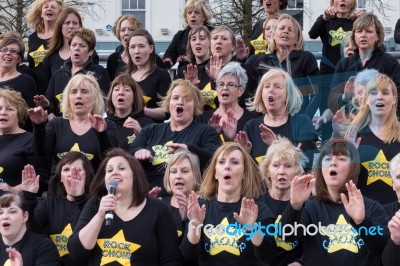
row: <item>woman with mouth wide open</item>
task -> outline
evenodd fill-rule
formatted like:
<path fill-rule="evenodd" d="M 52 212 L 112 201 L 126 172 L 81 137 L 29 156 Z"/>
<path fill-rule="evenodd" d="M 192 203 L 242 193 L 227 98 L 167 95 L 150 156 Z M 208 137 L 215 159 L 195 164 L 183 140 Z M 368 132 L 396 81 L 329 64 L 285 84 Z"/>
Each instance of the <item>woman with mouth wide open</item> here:
<path fill-rule="evenodd" d="M 58 16 L 66 6 L 63 0 L 38 0 L 33 2 L 32 6 L 27 15 L 28 24 L 36 30 L 28 37 L 28 57 L 29 67 L 33 69 L 39 80 L 39 93 L 42 94 L 46 92 L 47 86 L 45 88 L 41 78 L 43 74 L 42 62 L 47 52 L 48 46 L 48 41 L 53 37 Z"/>
<path fill-rule="evenodd" d="M 255 162 L 239 144 L 232 142 L 226 142 L 219 147 L 212 158 L 208 167 L 203 176 L 203 180 L 200 187 L 200 199 L 197 199 L 196 193 L 192 191 L 189 196 L 187 216 L 190 221 L 187 226 L 181 247 L 181 253 L 185 259 L 197 259 L 199 266 L 208 265 L 259 265 L 254 253 L 253 244 L 260 245 L 263 240 L 262 235 L 245 236 L 239 227 L 245 224 L 252 226 L 257 223 L 264 225 L 273 223 L 272 211 L 262 202 L 257 200 L 265 191 L 265 183 Z M 272 237 L 266 235 L 264 239 L 265 243 L 270 243 L 269 248 L 266 252 L 271 258 L 276 248 Z M 236 232 L 227 225 L 236 223 L 237 230 Z M 211 230 L 200 226 L 201 224 L 215 227 Z M 223 226 L 222 230 L 215 229 L 217 225 Z M 233 235 L 227 234 L 226 229 L 231 231 Z"/>
<path fill-rule="evenodd" d="M 9 193 L 0 197 L 0 232 L 1 236 L 0 241 L 0 263 L 3 265 L 32 265 L 55 266 L 59 266 L 63 265 L 58 254 L 56 246 L 52 243 L 50 239 L 39 234 L 34 233 L 29 230 L 27 225 L 29 216 L 27 203 L 24 201 L 23 197 L 18 194 Z"/>
<path fill-rule="evenodd" d="M 146 105 L 144 111 L 146 116 L 147 116 L 158 122 L 162 122 L 166 117 L 166 113 L 156 104 L 166 95 L 171 82 L 171 77 L 168 71 L 158 66 L 156 62 L 155 43 L 150 33 L 144 29 L 137 29 L 127 38 L 127 47 L 129 50 L 128 64 L 125 73 L 132 75 L 133 79 L 139 84 L 143 92 Z"/>
<path fill-rule="evenodd" d="M 281 14 L 271 34 L 271 41 L 268 45 L 268 49 L 265 55 L 258 57 L 256 61 L 251 65 L 247 65 L 250 71 L 249 79 L 260 80 L 263 74 L 267 72 L 272 67 L 281 68 L 288 72 L 301 92 L 303 100 L 300 113 L 305 113 L 312 119 L 318 108 L 319 100 L 318 94 L 319 72 L 318 64 L 313 54 L 308 51 L 304 51 L 304 43 L 301 26 L 292 16 L 285 14 Z"/>
<path fill-rule="evenodd" d="M 166 96 L 160 104 L 163 112 L 169 112 L 171 117 L 168 123 L 156 123 L 144 126 L 128 149 L 136 158 L 140 160 L 147 174 L 150 187 L 158 186 L 163 187 L 162 182 L 165 170 L 163 164 L 167 162 L 176 149 L 181 148 L 188 150 L 199 156 L 200 160 L 201 168 L 204 169 L 215 150 L 220 146 L 221 141 L 216 130 L 209 126 L 194 120 L 194 116 L 201 114 L 204 101 L 198 89 L 187 80 L 178 79 L 173 82 L 170 87 Z M 162 196 L 166 195 L 165 189 L 163 189 Z"/>
<path fill-rule="evenodd" d="M 291 184 L 294 177 L 304 174 L 303 166 L 308 159 L 303 153 L 300 148 L 295 146 L 286 138 L 277 138 L 271 145 L 267 151 L 265 158 L 259 165 L 260 170 L 267 183 L 268 190 L 265 194 L 261 196 L 261 200 L 270 208 L 273 214 L 275 224 L 278 224 L 284 211 L 290 200 L 290 194 Z M 270 260 L 270 265 L 289 265 L 293 266 L 299 264 L 291 264 L 301 257 L 302 253 L 301 241 L 287 242 L 276 236 L 275 241 L 279 251 L 276 252 L 272 258 L 265 257 L 262 246 L 256 249 L 256 255 L 262 260 Z"/>
<path fill-rule="evenodd" d="M 353 144 L 343 139 L 330 139 L 323 145 L 313 173 L 295 177 L 292 182 L 290 194 L 290 201 L 282 217 L 282 227 L 288 224 L 293 226 L 297 223 L 297 234 L 293 233 L 285 237 L 286 241 L 301 240 L 303 245 L 302 265 L 321 265 L 321 262 L 329 262 L 329 265 L 337 266 L 344 265 L 381 265 L 380 260 L 381 253 L 387 242 L 387 226 L 389 218 L 381 204 L 363 195 L 356 185 L 360 170 L 360 162 L 359 153 Z M 310 193 L 314 188 L 317 195 L 309 200 Z M 305 236 L 301 226 L 302 225 L 309 229 Z M 316 226 L 322 229 L 316 230 L 310 228 Z M 376 232 L 371 234 L 372 230 Z"/>
<path fill-rule="evenodd" d="M 88 266 L 107 265 L 146 265 L 175 266 L 182 265 L 179 253 L 178 237 L 175 226 L 167 205 L 160 200 L 148 197 L 148 186 L 145 173 L 138 160 L 126 151 L 120 148 L 115 148 L 107 152 L 89 188 L 90 198 L 83 209 L 73 233 L 68 242 L 68 247 L 71 257 L 79 262 L 83 259 L 89 258 Z M 115 194 L 107 192 L 111 179 L 117 183 Z M 112 218 L 109 224 L 107 222 L 111 211 Z"/>
<path fill-rule="evenodd" d="M 233 141 L 235 138 L 237 133 L 242 130 L 246 122 L 253 118 L 257 118 L 260 114 L 242 108 L 239 104 L 239 98 L 243 95 L 248 81 L 246 72 L 240 65 L 238 62 L 228 62 L 218 74 L 216 81 L 216 89 L 218 97 L 219 107 L 216 109 L 207 110 L 201 115 L 195 118 L 197 121 L 208 124 L 216 129 L 222 136 L 225 141 Z"/>
<path fill-rule="evenodd" d="M 250 154 L 253 158 L 260 162 L 264 156 L 269 146 L 279 135 L 287 138 L 296 145 L 301 143 L 300 147 L 309 159 L 308 163 L 304 168 L 311 168 L 314 154 L 317 150 L 316 143 L 317 135 L 311 120 L 307 115 L 298 113 L 301 107 L 302 101 L 302 96 L 288 73 L 281 69 L 272 69 L 263 75 L 258 86 L 254 99 L 249 105 L 248 110 L 264 113 L 264 115 L 246 122 L 244 129 L 237 134 L 235 141 L 239 142 Z"/>
<path fill-rule="evenodd" d="M 85 28 L 79 28 L 71 33 L 68 39 L 68 41 L 70 52 L 70 57 L 64 63 L 63 67 L 55 72 L 51 77 L 46 93 L 46 97 L 39 96 L 40 99 L 36 97 L 37 104 L 45 108 L 50 108 L 49 113 L 53 113 L 56 117 L 61 115 L 60 105 L 62 105 L 62 94 L 64 89 L 72 77 L 78 74 L 86 74 L 90 72 L 96 79 L 100 87 L 101 91 L 104 95 L 107 95 L 109 89 L 110 81 L 109 75 L 105 68 L 94 63 L 91 56 L 93 55 L 96 40 L 94 32 Z"/>
<path fill-rule="evenodd" d="M 398 96 L 395 83 L 387 76 L 383 74 L 377 74 L 377 76 L 368 83 L 366 87 L 366 94 L 365 103 L 360 109 L 350 125 L 350 127 L 346 134 L 346 137 L 359 144 L 358 148 L 362 165 L 360 175 L 358 179 L 358 187 L 364 195 L 383 204 L 397 200 L 396 195 L 392 188 L 392 182 L 388 166 L 389 161 L 400 151 L 400 124 L 397 119 L 396 112 L 398 101 Z"/>

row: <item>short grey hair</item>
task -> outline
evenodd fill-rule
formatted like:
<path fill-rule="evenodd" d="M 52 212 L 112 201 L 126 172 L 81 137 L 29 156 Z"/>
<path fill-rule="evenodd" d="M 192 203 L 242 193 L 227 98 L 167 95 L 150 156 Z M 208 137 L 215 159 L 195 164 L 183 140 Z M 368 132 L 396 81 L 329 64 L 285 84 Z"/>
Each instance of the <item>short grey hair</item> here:
<path fill-rule="evenodd" d="M 358 84 L 363 86 L 366 87 L 369 81 L 376 78 L 379 73 L 376 69 L 364 69 L 364 70 L 360 72 L 356 75 L 354 80 L 354 84 Z"/>
<path fill-rule="evenodd" d="M 246 72 L 239 62 L 229 62 L 224 66 L 218 74 L 216 79 L 216 83 L 217 83 L 225 76 L 235 76 L 239 81 L 240 86 L 244 88 L 246 88 L 247 83 L 248 81 L 248 77 Z"/>

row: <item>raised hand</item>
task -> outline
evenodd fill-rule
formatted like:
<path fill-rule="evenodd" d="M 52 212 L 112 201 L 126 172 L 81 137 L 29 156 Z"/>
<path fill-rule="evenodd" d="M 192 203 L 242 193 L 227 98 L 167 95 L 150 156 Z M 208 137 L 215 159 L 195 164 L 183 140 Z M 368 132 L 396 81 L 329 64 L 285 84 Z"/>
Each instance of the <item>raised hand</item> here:
<path fill-rule="evenodd" d="M 336 136 L 343 136 L 350 122 L 347 118 L 345 113 L 344 109 L 339 109 L 341 110 L 337 110 L 337 111 L 333 117 L 332 121 L 333 135 Z"/>
<path fill-rule="evenodd" d="M 361 137 L 357 138 L 358 131 L 358 127 L 356 126 L 352 126 L 346 131 L 345 135 L 345 139 L 350 142 L 354 144 L 356 148 L 358 148 L 361 142 Z"/>
<path fill-rule="evenodd" d="M 330 19 L 335 17 L 336 16 L 336 12 L 335 8 L 331 6 L 332 7 L 329 7 L 324 10 L 323 19 L 326 21 Z"/>
<path fill-rule="evenodd" d="M 222 116 L 216 112 L 215 111 L 210 119 L 209 118 L 208 125 L 214 128 L 218 133 L 219 135 L 222 131 L 222 125 L 221 127 L 220 123 Z"/>
<path fill-rule="evenodd" d="M 27 163 L 22 171 L 21 176 L 22 181 L 21 183 L 21 187 L 23 191 L 27 191 L 33 193 L 37 193 L 39 189 L 39 182 L 40 176 L 36 174 L 35 169 L 32 165 L 28 164 Z"/>
<path fill-rule="evenodd" d="M 132 129 L 136 132 L 134 133 L 139 133 L 141 130 L 142 129 L 138 121 L 135 119 L 131 117 L 128 117 L 125 121 L 123 125 L 123 127 Z"/>
<path fill-rule="evenodd" d="M 241 37 L 237 37 L 236 40 L 236 50 L 235 48 L 236 58 L 240 61 L 242 61 L 248 58 L 249 56 L 249 48 L 247 47 L 246 46 L 242 38 Z"/>
<path fill-rule="evenodd" d="M 98 114 L 94 114 L 94 115 L 89 114 L 88 116 L 91 123 L 91 127 L 98 132 L 104 132 L 107 128 L 107 124 L 105 120 L 102 116 Z"/>
<path fill-rule="evenodd" d="M 186 144 L 182 143 L 169 143 L 165 145 L 169 148 L 168 154 L 169 152 L 169 154 L 173 154 L 179 149 L 188 150 L 188 146 Z"/>
<path fill-rule="evenodd" d="M 189 64 L 188 64 L 185 71 L 184 69 L 183 71 L 184 77 L 185 79 L 190 81 L 192 84 L 197 85 L 201 82 L 200 81 L 198 77 L 198 70 L 197 65 Z"/>
<path fill-rule="evenodd" d="M 50 105 L 48 99 L 43 95 L 35 95 L 34 98 L 34 102 L 37 107 L 42 106 L 40 107 L 45 108 L 48 107 Z"/>
<path fill-rule="evenodd" d="M 71 178 L 69 179 L 70 183 L 70 189 L 71 187 L 70 195 L 74 197 L 83 195 L 85 192 L 85 173 L 79 169 L 75 167 L 72 167 L 71 172 Z"/>
<path fill-rule="evenodd" d="M 6 248 L 6 252 L 8 252 L 9 259 L 10 261 L 10 266 L 23 266 L 23 261 L 21 253 L 13 247 L 9 246 L 11 247 Z"/>
<path fill-rule="evenodd" d="M 264 143 L 269 146 L 271 145 L 273 141 L 277 139 L 277 138 L 274 132 L 269 128 L 265 125 L 261 123 L 259 127 L 261 132 L 261 137 Z"/>
<path fill-rule="evenodd" d="M 234 211 L 233 215 L 237 222 L 238 222 L 243 225 L 248 224 L 253 225 L 256 223 L 258 215 L 258 207 L 256 203 L 255 203 L 253 199 L 248 199 L 244 196 L 241 203 L 240 214 L 235 213 Z"/>
<path fill-rule="evenodd" d="M 331 110 L 330 109 L 326 109 L 323 113 L 318 119 L 315 124 L 315 129 L 318 130 L 322 124 L 325 124 L 333 118 L 333 114 Z"/>
<path fill-rule="evenodd" d="M 233 140 L 235 138 L 237 131 L 237 119 L 235 118 L 233 110 L 229 109 L 226 113 L 227 115 L 227 120 L 222 122 L 222 129 L 223 133 L 229 140 Z"/>
<path fill-rule="evenodd" d="M 102 198 L 99 205 L 98 214 L 104 219 L 107 212 L 110 211 L 115 211 L 117 208 L 117 203 L 118 199 L 120 196 L 120 194 L 116 195 L 110 194 L 107 195 L 102 197 Z"/>
<path fill-rule="evenodd" d="M 217 76 L 220 71 L 222 67 L 222 59 L 220 59 L 218 55 L 213 56 L 212 54 L 210 57 L 209 65 L 211 66 L 208 69 L 206 66 L 206 72 L 209 77 L 213 80 L 215 81 L 217 77 Z"/>
<path fill-rule="evenodd" d="M 139 160 L 148 160 L 152 161 L 154 159 L 150 151 L 146 149 L 141 149 L 137 151 L 136 151 L 134 155 L 135 158 Z"/>
<path fill-rule="evenodd" d="M 400 245 L 400 210 L 395 213 L 395 214 L 391 219 L 388 224 L 388 228 L 390 233 L 390 236 L 392 240 L 396 245 Z"/>
<path fill-rule="evenodd" d="M 356 10 L 351 14 L 350 19 L 354 19 L 354 20 L 361 16 L 365 13 L 363 10 Z"/>
<path fill-rule="evenodd" d="M 290 194 L 291 192 L 291 197 L 290 202 L 293 208 L 297 210 L 300 210 L 303 205 L 303 204 L 310 196 L 311 192 L 315 185 L 315 181 L 316 181 L 313 175 L 311 174 L 305 174 L 307 175 L 299 176 L 295 176 L 293 180 L 292 179 L 291 189 Z"/>
<path fill-rule="evenodd" d="M 187 216 L 193 226 L 198 226 L 198 225 L 203 223 L 204 219 L 205 219 L 206 209 L 205 205 L 200 206 L 198 202 L 196 193 L 193 190 L 189 195 L 188 199 L 187 212 Z"/>
<path fill-rule="evenodd" d="M 345 184 L 348 192 L 348 199 L 344 193 L 340 194 L 343 204 L 347 213 L 353 220 L 356 224 L 359 224 L 363 222 L 365 218 L 365 206 L 364 204 L 363 197 L 360 191 L 353 182 L 351 179 L 350 182 Z"/>
<path fill-rule="evenodd" d="M 28 114 L 32 123 L 37 124 L 41 124 L 45 123 L 48 119 L 48 115 L 47 111 L 43 110 L 43 108 L 39 106 L 40 107 L 30 108 L 28 110 Z"/>
<path fill-rule="evenodd" d="M 148 193 L 148 197 L 153 198 L 157 198 L 162 189 L 160 187 L 156 186 L 157 187 L 153 187 Z"/>
<path fill-rule="evenodd" d="M 348 80 L 345 85 L 344 92 L 343 96 L 342 97 L 343 101 L 348 102 L 350 102 L 352 99 L 355 93 L 354 81 L 355 77 L 353 76 L 351 76 Z"/>
<path fill-rule="evenodd" d="M 246 152 L 250 154 L 252 148 L 252 144 L 249 139 L 246 132 L 244 131 L 239 131 L 234 140 L 235 142 L 240 144 L 246 151 Z"/>
<path fill-rule="evenodd" d="M 179 206 L 179 212 L 182 219 L 183 220 L 185 220 L 187 218 L 188 202 L 188 198 L 183 192 L 179 191 L 178 190 L 175 194 L 176 199 Z"/>

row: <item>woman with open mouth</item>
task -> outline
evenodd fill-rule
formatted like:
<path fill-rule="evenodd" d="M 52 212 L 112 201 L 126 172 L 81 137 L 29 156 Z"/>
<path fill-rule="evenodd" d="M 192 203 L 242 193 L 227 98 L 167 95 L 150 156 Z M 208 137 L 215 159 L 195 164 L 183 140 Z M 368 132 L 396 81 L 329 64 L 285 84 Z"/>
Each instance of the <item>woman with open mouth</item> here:
<path fill-rule="evenodd" d="M 143 97 L 143 93 L 137 82 L 133 80 L 132 76 L 128 74 L 121 74 L 115 78 L 111 85 L 107 98 L 106 104 L 107 106 L 107 116 L 106 120 L 110 120 L 116 124 L 118 135 L 118 147 L 128 150 L 129 145 L 131 144 L 143 127 L 154 122 L 152 119 L 144 115 L 145 103 Z"/>
<path fill-rule="evenodd" d="M 189 195 L 187 216 L 189 220 L 181 246 L 182 255 L 186 259 L 197 259 L 199 265 L 259 265 L 254 253 L 253 244 L 260 245 L 264 238 L 254 229 L 255 224 L 262 225 L 273 223 L 272 211 L 262 202 L 257 200 L 265 191 L 265 183 L 255 162 L 239 144 L 232 142 L 227 142 L 217 149 L 210 162 L 203 176 L 203 180 L 200 187 L 200 200 L 193 191 Z M 272 257 L 275 250 L 273 238 L 265 235 L 264 241 L 270 243 L 270 249 L 265 251 Z"/>
<path fill-rule="evenodd" d="M 294 177 L 304 174 L 303 165 L 308 160 L 299 147 L 294 146 L 287 138 L 277 138 L 268 149 L 264 160 L 259 165 L 260 170 L 267 183 L 268 190 L 261 198 L 271 210 L 275 219 L 274 223 L 278 225 L 282 215 L 290 201 L 290 194 L 291 184 Z M 270 265 L 289 265 L 299 259 L 302 254 L 301 242 L 297 241 L 293 242 L 284 242 L 280 237 L 275 237 L 275 241 L 279 251 L 274 254 L 273 258 L 265 257 L 263 246 L 258 247 L 256 251 L 261 260 L 270 260 Z"/>
<path fill-rule="evenodd" d="M 198 156 L 186 150 L 179 150 L 173 154 L 168 162 L 165 173 L 163 182 L 167 192 L 173 194 L 169 197 L 163 197 L 162 200 L 168 204 L 171 213 L 178 233 L 179 242 L 181 243 L 185 230 L 185 225 L 187 222 L 187 215 L 188 199 L 191 192 L 193 191 L 197 193 L 199 189 L 201 181 L 201 175 L 200 164 Z M 182 262 L 184 266 L 193 266 L 197 265 L 197 259 Z"/>
<path fill-rule="evenodd" d="M 377 76 L 368 83 L 366 87 L 366 96 L 365 103 L 354 118 L 346 135 L 350 139 L 359 145 L 358 148 L 360 155 L 362 166 L 357 186 L 365 196 L 384 204 L 397 200 L 396 195 L 392 188 L 392 181 L 388 166 L 391 159 L 400 152 L 400 124 L 397 119 L 396 111 L 398 102 L 398 96 L 395 83 L 387 76 L 383 74 L 377 74 Z"/>
<path fill-rule="evenodd" d="M 248 80 L 246 72 L 238 62 L 228 62 L 218 74 L 216 81 L 216 89 L 218 97 L 219 107 L 216 109 L 207 110 L 201 115 L 195 118 L 196 120 L 203 123 L 207 123 L 211 126 L 215 128 L 225 141 L 233 141 L 235 138 L 237 133 L 243 129 L 246 122 L 252 119 L 260 116 L 261 115 L 243 108 L 239 105 L 239 99 L 244 93 Z"/>
<path fill-rule="evenodd" d="M 156 104 L 166 95 L 171 82 L 171 77 L 168 71 L 160 67 L 156 63 L 155 43 L 150 33 L 144 29 L 137 29 L 127 38 L 127 45 L 129 52 L 128 62 L 125 73 L 132 75 L 133 79 L 138 83 L 143 91 L 145 103 L 146 105 L 144 111 L 146 116 L 150 117 L 157 122 L 162 122 L 166 117 L 166 113 Z"/>
<path fill-rule="evenodd" d="M 185 7 L 183 13 L 183 17 L 185 24 L 185 29 L 177 32 L 174 36 L 163 57 L 163 62 L 166 67 L 170 68 L 179 62 L 178 69 L 190 63 L 190 59 L 187 58 L 187 50 L 189 38 L 188 37 L 191 29 L 197 26 L 205 26 L 211 32 L 213 28 L 211 25 L 212 16 L 212 12 L 210 6 L 208 5 L 208 1 L 200 0 L 190 0 L 186 2 Z"/>
<path fill-rule="evenodd" d="M 176 266 L 181 265 L 177 232 L 171 215 L 166 204 L 160 200 L 148 197 L 148 186 L 145 172 L 138 161 L 126 151 L 120 148 L 116 148 L 107 151 L 90 187 L 90 198 L 82 211 L 73 234 L 68 241 L 68 247 L 72 258 L 79 262 L 83 259 L 88 258 L 90 262 L 86 265 L 92 266 L 104 264 L 137 265 L 167 265 Z"/>
<path fill-rule="evenodd" d="M 27 225 L 29 217 L 28 207 L 21 195 L 9 193 L 0 197 L 0 232 L 1 236 L 0 241 L 0 263 L 3 265 L 50 265 L 59 266 L 63 265 L 58 254 L 56 246 L 52 243 L 50 239 L 39 234 L 30 231 Z"/>
<path fill-rule="evenodd" d="M 263 75 L 257 89 L 255 96 L 248 109 L 252 111 L 260 112 L 264 115 L 251 120 L 246 123 L 243 130 L 238 133 L 235 139 L 238 142 L 249 152 L 251 156 L 259 162 L 262 160 L 269 146 L 279 135 L 287 138 L 296 145 L 301 144 L 300 148 L 308 158 L 308 162 L 303 168 L 311 170 L 314 153 L 318 151 L 315 143 L 317 136 L 311 120 L 307 115 L 299 113 L 302 103 L 302 97 L 300 92 L 287 72 L 281 69 L 272 69 Z"/>
<path fill-rule="evenodd" d="M 107 149 L 118 146 L 116 127 L 114 123 L 103 118 L 105 110 L 105 103 L 98 83 L 95 77 L 87 74 L 77 74 L 72 77 L 65 88 L 62 94 L 62 117 L 56 117 L 48 122 L 48 112 L 39 107 L 29 109 L 29 115 L 34 125 L 34 152 L 39 155 L 51 158 L 49 164 L 51 164 L 52 174 L 54 174 L 57 163 L 70 151 L 78 151 L 84 153 L 90 161 L 95 171 L 100 163 L 103 154 Z"/>
<path fill-rule="evenodd" d="M 47 52 L 48 46 L 48 42 L 54 34 L 57 17 L 66 6 L 63 0 L 39 0 L 33 2 L 32 6 L 27 15 L 28 24 L 36 30 L 28 37 L 28 57 L 29 67 L 34 70 L 39 80 L 39 87 L 38 89 L 40 94 L 44 94 L 47 88 L 44 85 L 41 78 L 43 74 L 42 62 Z"/>
<path fill-rule="evenodd" d="M 70 57 L 64 63 L 63 67 L 55 72 L 51 77 L 46 93 L 46 98 L 41 95 L 35 97 L 38 104 L 44 108 L 49 110 L 49 112 L 56 116 L 60 116 L 62 111 L 60 109 L 63 100 L 62 95 L 64 89 L 74 75 L 92 73 L 96 78 L 101 90 L 104 95 L 107 95 L 110 83 L 110 79 L 108 73 L 105 68 L 94 63 L 91 56 L 93 55 L 96 40 L 94 32 L 85 28 L 79 28 L 71 33 L 68 39 L 68 43 L 70 51 Z"/>
<path fill-rule="evenodd" d="M 308 51 L 304 51 L 304 41 L 300 24 L 291 16 L 287 14 L 282 14 L 279 18 L 271 34 L 272 41 L 268 44 L 268 49 L 265 55 L 259 57 L 254 64 L 248 65 L 250 72 L 249 79 L 260 80 L 263 74 L 267 72 L 271 68 L 280 68 L 288 72 L 299 89 L 303 97 L 303 101 L 300 112 L 306 114 L 312 119 L 316 112 L 319 106 L 318 86 L 319 82 L 319 71 L 318 64 L 313 54 Z"/>
<path fill-rule="evenodd" d="M 292 233 L 285 234 L 285 241 L 301 240 L 303 245 L 302 265 L 321 265 L 321 262 L 329 262 L 329 265 L 381 265 L 381 253 L 387 242 L 388 238 L 386 230 L 389 218 L 381 204 L 363 195 L 356 185 L 360 170 L 360 162 L 359 153 L 353 144 L 343 139 L 330 139 L 323 145 L 313 173 L 295 177 L 292 182 L 290 197 L 290 202 L 281 218 L 282 226 L 289 225 L 294 226 Z M 316 196 L 310 199 L 310 193 L 314 188 Z"/>
<path fill-rule="evenodd" d="M 51 177 L 49 184 L 49 190 L 53 195 L 45 198 L 38 203 L 37 193 L 39 188 L 39 176 L 36 175 L 34 167 L 27 165 L 22 173 L 22 179 L 21 186 L 26 200 L 30 209 L 30 228 L 33 232 L 45 234 L 53 241 L 65 266 L 72 266 L 77 264 L 70 256 L 68 251 L 67 242 L 76 226 L 80 214 L 88 199 L 89 185 L 93 179 L 94 173 L 91 163 L 85 155 L 80 152 L 73 151 L 67 153 L 60 161 L 56 167 L 55 175 Z M 87 261 L 78 261 L 83 265 L 87 265 Z"/>
<path fill-rule="evenodd" d="M 330 92 L 328 100 L 328 108 L 334 113 L 344 105 L 348 103 L 351 99 L 351 97 L 346 97 L 344 91 L 346 84 L 350 77 L 365 69 L 375 69 L 391 78 L 396 85 L 397 91 L 399 94 L 400 88 L 400 65 L 396 58 L 384 51 L 384 47 L 385 31 L 383 25 L 375 15 L 371 13 L 365 13 L 365 14 L 356 19 L 353 25 L 352 32 L 352 42 L 356 44 L 357 48 L 354 55 L 347 58 L 342 58 L 338 63 L 336 67 L 335 72 L 330 88 Z"/>
<path fill-rule="evenodd" d="M 199 90 L 189 81 L 177 79 L 171 85 L 166 96 L 160 104 L 163 112 L 170 112 L 170 122 L 162 123 L 156 123 L 144 126 L 128 149 L 135 157 L 141 161 L 143 166 L 147 174 L 150 188 L 157 186 L 163 189 L 160 196 L 167 196 L 162 182 L 165 171 L 163 166 L 177 149 L 182 148 L 190 151 L 199 156 L 200 160 L 201 169 L 204 169 L 215 150 L 220 146 L 221 141 L 215 129 L 207 125 L 194 120 L 194 116 L 202 114 L 204 102 Z"/>

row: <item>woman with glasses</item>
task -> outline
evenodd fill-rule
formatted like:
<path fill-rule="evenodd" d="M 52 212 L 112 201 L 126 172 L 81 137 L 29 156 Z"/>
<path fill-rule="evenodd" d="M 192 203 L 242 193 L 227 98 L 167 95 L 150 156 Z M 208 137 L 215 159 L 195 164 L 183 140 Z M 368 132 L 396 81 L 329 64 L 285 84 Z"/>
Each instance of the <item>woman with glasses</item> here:
<path fill-rule="evenodd" d="M 224 140 L 229 141 L 234 139 L 238 131 L 243 130 L 245 123 L 251 119 L 256 118 L 260 115 L 255 112 L 249 111 L 243 108 L 239 104 L 239 99 L 245 90 L 248 79 L 245 71 L 238 62 L 228 62 L 218 74 L 216 81 L 216 88 L 219 104 L 219 108 L 205 111 L 203 114 L 197 117 L 197 121 L 207 123 L 218 131 L 222 135 Z"/>

